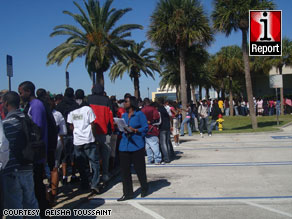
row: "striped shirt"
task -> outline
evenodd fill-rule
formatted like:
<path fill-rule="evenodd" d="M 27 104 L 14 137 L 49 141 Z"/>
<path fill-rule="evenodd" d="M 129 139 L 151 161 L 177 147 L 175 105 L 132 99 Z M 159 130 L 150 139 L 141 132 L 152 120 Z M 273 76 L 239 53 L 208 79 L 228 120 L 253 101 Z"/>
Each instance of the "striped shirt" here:
<path fill-rule="evenodd" d="M 19 110 L 14 110 L 16 111 L 9 112 L 6 117 L 3 121 L 3 127 L 5 135 L 9 142 L 10 153 L 9 156 L 9 160 L 4 170 L 3 169 L 3 174 L 6 173 L 14 171 L 23 170 L 32 170 L 32 164 L 28 165 L 21 165 L 20 163 L 16 158 L 17 153 L 20 153 L 20 150 L 26 145 L 24 145 L 26 141 L 24 133 L 22 130 L 22 126 L 19 120 L 13 116 L 17 115 L 24 118 L 24 114 Z"/>

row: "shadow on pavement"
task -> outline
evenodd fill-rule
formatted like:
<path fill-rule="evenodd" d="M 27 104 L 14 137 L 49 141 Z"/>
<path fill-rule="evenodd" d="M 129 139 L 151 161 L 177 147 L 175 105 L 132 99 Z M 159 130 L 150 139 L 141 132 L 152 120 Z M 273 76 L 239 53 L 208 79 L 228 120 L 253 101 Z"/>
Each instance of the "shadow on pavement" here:
<path fill-rule="evenodd" d="M 171 183 L 166 179 L 158 179 L 160 180 L 150 181 L 148 183 L 149 188 L 148 192 L 148 196 L 157 191 L 158 191 L 163 188 L 171 185 Z M 141 188 L 138 188 L 134 193 L 134 197 L 137 198 L 141 193 Z"/>
<path fill-rule="evenodd" d="M 182 158 L 182 154 L 185 152 L 178 151 L 174 151 L 174 155 L 175 154 L 173 158 L 171 159 L 174 160 L 178 160 Z M 177 149 L 176 148 L 176 150 L 177 150 Z"/>
<path fill-rule="evenodd" d="M 270 121 L 268 122 L 258 122 L 258 127 L 261 128 L 275 126 L 277 125 L 277 121 Z M 252 125 L 250 125 L 252 124 L 240 127 L 233 128 L 233 130 L 237 130 L 248 129 L 252 129 Z M 284 121 L 279 121 L 279 124 L 282 125 L 283 125 Z"/>

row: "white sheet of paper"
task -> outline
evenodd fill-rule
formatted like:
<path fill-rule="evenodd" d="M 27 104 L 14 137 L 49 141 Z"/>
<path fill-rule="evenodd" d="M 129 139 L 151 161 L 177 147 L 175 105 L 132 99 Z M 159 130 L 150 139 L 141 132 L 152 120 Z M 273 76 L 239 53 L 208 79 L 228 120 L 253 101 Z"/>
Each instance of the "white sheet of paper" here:
<path fill-rule="evenodd" d="M 118 127 L 119 131 L 124 132 L 125 132 L 125 128 L 128 132 L 132 132 L 129 128 L 124 119 L 122 118 L 114 118 L 114 120 Z"/>

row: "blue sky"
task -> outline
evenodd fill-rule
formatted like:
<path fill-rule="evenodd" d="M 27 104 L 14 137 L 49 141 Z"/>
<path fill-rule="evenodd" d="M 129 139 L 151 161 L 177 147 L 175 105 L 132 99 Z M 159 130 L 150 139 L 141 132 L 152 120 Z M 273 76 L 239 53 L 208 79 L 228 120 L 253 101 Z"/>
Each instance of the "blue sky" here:
<path fill-rule="evenodd" d="M 18 84 L 26 80 L 30 80 L 34 82 L 37 88 L 44 88 L 54 93 L 59 93 L 64 92 L 65 86 L 65 69 L 66 63 L 60 66 L 54 65 L 46 66 L 47 54 L 54 48 L 66 39 L 62 37 L 56 37 L 52 38 L 49 36 L 55 26 L 61 24 L 75 24 L 74 20 L 69 16 L 62 13 L 63 9 L 74 13 L 78 12 L 72 0 L 0 0 L 0 7 L 0 90 L 8 88 L 8 80 L 6 74 L 6 54 L 13 55 L 13 65 L 14 75 L 12 79 L 12 90 L 17 90 Z M 113 6 L 117 8 L 125 8 L 129 7 L 133 9 L 121 19 L 121 23 L 136 23 L 144 26 L 144 30 L 133 31 L 132 37 L 135 41 L 140 42 L 147 39 L 146 34 L 149 24 L 151 15 L 157 3 L 157 0 L 115 0 Z M 84 58 L 79 58 L 69 66 L 70 78 L 70 86 L 75 89 L 82 88 L 88 94 L 91 88 L 91 82 L 87 72 L 84 66 Z M 111 83 L 105 72 L 105 89 L 108 95 L 117 95 L 118 98 L 122 98 L 125 92 L 129 92 L 133 94 L 133 85 L 126 73 L 122 80 L 118 79 L 113 83 Z M 292 1 L 288 0 L 275 0 L 278 9 L 283 10 L 282 20 L 283 18 L 282 30 L 283 36 L 287 36 L 291 38 L 292 30 L 290 23 L 292 19 Z M 236 44 L 241 45 L 241 33 L 237 32 L 226 38 L 225 35 L 219 33 L 215 35 L 215 40 L 208 49 L 211 54 L 216 53 L 223 46 Z M 155 91 L 159 86 L 159 77 L 157 73 L 155 82 L 150 78 L 142 77 L 140 80 L 140 89 L 142 97 L 148 96 L 147 86 L 151 92 Z M 212 0 L 204 0 L 202 3 L 205 10 L 209 16 L 213 8 Z M 83 4 L 83 0 L 76 0 L 79 4 Z M 147 46 L 152 46 L 148 41 Z"/>

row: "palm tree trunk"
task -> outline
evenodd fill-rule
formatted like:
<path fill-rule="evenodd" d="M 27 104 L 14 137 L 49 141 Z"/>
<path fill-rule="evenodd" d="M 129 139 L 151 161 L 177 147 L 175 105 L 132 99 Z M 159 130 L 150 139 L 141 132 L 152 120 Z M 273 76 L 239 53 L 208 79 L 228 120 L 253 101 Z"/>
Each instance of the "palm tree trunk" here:
<path fill-rule="evenodd" d="M 94 72 L 91 73 L 91 79 L 94 86 L 96 83 L 96 73 Z"/>
<path fill-rule="evenodd" d="M 281 111 L 281 115 L 284 115 L 284 95 L 283 88 L 284 87 L 280 88 L 280 103 Z M 280 66 L 279 70 L 279 74 L 282 75 L 282 67 L 284 66 Z"/>
<path fill-rule="evenodd" d="M 180 102 L 180 87 L 178 86 L 176 86 L 176 94 L 177 102 Z"/>
<path fill-rule="evenodd" d="M 137 99 L 141 98 L 140 97 L 139 83 L 139 79 L 138 74 L 133 74 L 135 75 L 134 78 L 134 94 Z"/>
<path fill-rule="evenodd" d="M 100 83 L 99 84 L 104 87 L 104 77 L 103 72 L 97 72 L 96 77 L 96 83 Z"/>
<path fill-rule="evenodd" d="M 189 86 L 191 86 L 189 82 L 187 82 L 187 102 L 190 103 L 192 98 L 191 97 L 191 87 Z"/>
<path fill-rule="evenodd" d="M 206 91 L 206 98 L 209 99 L 210 97 L 209 87 L 207 86 L 205 87 Z"/>
<path fill-rule="evenodd" d="M 248 56 L 247 45 L 247 31 L 246 29 L 242 29 L 242 46 L 243 58 L 245 74 L 246 85 L 246 89 L 249 105 L 250 114 L 251 118 L 252 128 L 255 129 L 258 127 L 257 122 L 254 106 L 253 98 L 253 94 L 251 78 L 250 73 L 250 68 Z"/>
<path fill-rule="evenodd" d="M 203 86 L 199 85 L 199 97 L 201 101 L 202 99 L 202 87 Z"/>
<path fill-rule="evenodd" d="M 230 75 L 229 80 L 229 96 L 230 104 L 229 102 L 230 112 L 230 116 L 233 116 L 234 114 L 233 98 L 232 85 L 232 78 Z"/>
<path fill-rule="evenodd" d="M 217 94 L 217 99 L 221 98 L 219 97 L 220 91 L 220 89 L 215 89 Z"/>
<path fill-rule="evenodd" d="M 221 98 L 224 100 L 226 96 L 225 94 L 226 90 L 223 88 L 222 87 L 221 94 Z"/>
<path fill-rule="evenodd" d="M 194 104 L 196 104 L 196 103 L 197 99 L 196 101 L 195 87 L 191 85 L 192 99 Z"/>
<path fill-rule="evenodd" d="M 186 81 L 185 64 L 185 48 L 182 46 L 180 46 L 179 51 L 180 70 L 180 88 L 181 94 L 182 108 L 185 109 L 187 108 L 187 96 Z M 182 111 L 183 120 L 185 118 L 186 114 L 186 112 L 184 111 Z"/>

